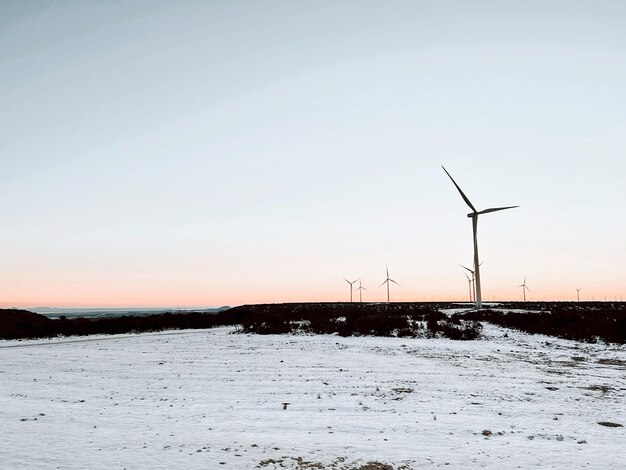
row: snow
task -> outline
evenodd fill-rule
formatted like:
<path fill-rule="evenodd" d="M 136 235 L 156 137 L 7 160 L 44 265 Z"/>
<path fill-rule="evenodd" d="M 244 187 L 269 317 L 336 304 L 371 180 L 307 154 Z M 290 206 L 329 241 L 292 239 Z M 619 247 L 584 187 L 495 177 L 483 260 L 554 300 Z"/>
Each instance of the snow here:
<path fill-rule="evenodd" d="M 233 334 L 233 328 L 30 341 L 0 341 L 0 468 L 133 468 L 250 469 L 357 468 L 372 460 L 393 465 L 394 469 L 433 468 L 622 468 L 626 427 L 605 427 L 597 423 L 603 421 L 626 425 L 626 347 L 580 343 L 541 336 L 531 336 L 486 325 L 486 340 L 462 342 L 440 339 L 273 335 L 269 336 Z"/>

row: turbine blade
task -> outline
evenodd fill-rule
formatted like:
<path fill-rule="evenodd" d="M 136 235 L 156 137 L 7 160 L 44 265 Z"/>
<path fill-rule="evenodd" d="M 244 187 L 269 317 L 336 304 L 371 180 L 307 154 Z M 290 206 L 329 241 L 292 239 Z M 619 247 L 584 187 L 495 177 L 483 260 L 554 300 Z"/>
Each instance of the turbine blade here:
<path fill-rule="evenodd" d="M 387 280 L 384 280 L 386 281 L 382 281 L 384 282 L 380 284 L 382 285 L 379 285 L 379 289 L 381 287 L 386 283 L 387 283 Z"/>
<path fill-rule="evenodd" d="M 518 206 L 506 206 L 508 207 L 504 207 L 492 208 L 486 209 L 477 213 L 477 215 L 479 215 L 503 210 L 515 208 L 520 207 Z"/>
<path fill-rule="evenodd" d="M 400 286 L 400 284 L 399 284 L 395 281 L 393 279 L 389 279 L 390 282 L 392 282 L 397 285 Z"/>
<path fill-rule="evenodd" d="M 463 273 L 468 280 L 469 282 L 470 279 L 468 275 L 464 272 Z"/>
<path fill-rule="evenodd" d="M 463 199 L 466 203 L 472 210 L 475 214 L 477 211 L 470 201 L 452 177 L 448 172 L 442 164 L 442 168 L 449 177 L 459 192 Z"/>
<path fill-rule="evenodd" d="M 474 271 L 462 265 L 460 265 L 460 266 L 468 271 L 473 274 L 474 272 Z"/>

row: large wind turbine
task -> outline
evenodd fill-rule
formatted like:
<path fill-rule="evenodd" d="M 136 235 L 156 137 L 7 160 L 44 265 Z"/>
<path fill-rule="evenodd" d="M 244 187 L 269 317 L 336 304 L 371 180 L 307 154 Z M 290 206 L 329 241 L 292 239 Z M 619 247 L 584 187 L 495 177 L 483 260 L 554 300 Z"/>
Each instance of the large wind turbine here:
<path fill-rule="evenodd" d="M 482 306 L 481 297 L 481 291 L 478 248 L 477 235 L 477 231 L 478 215 L 509 209 L 518 207 L 520 206 L 511 206 L 485 209 L 481 211 L 477 211 L 465 194 L 444 167 L 442 166 L 443 170 L 449 177 L 459 192 L 462 198 L 472 211 L 471 213 L 467 214 L 467 218 L 472 218 L 474 255 L 474 261 L 476 297 L 476 306 L 479 310 Z"/>
<path fill-rule="evenodd" d="M 359 286 L 356 290 L 360 291 L 359 292 L 359 303 L 362 303 L 362 292 L 363 290 L 367 291 L 367 289 L 363 287 L 362 286 L 360 278 L 359 281 Z"/>
<path fill-rule="evenodd" d="M 530 291 L 526 284 L 526 276 L 525 276 L 523 284 L 522 284 L 517 287 L 522 287 L 523 293 L 523 301 L 526 302 L 526 290 Z"/>
<path fill-rule="evenodd" d="M 580 302 L 580 291 L 583 289 L 581 288 L 576 288 L 577 294 L 577 301 Z"/>
<path fill-rule="evenodd" d="M 386 280 L 378 287 L 382 287 L 385 284 L 387 284 L 387 289 L 388 303 L 390 303 L 390 295 L 389 282 L 393 282 L 395 284 L 399 286 L 399 284 L 395 281 L 389 277 L 388 267 L 386 265 Z"/>

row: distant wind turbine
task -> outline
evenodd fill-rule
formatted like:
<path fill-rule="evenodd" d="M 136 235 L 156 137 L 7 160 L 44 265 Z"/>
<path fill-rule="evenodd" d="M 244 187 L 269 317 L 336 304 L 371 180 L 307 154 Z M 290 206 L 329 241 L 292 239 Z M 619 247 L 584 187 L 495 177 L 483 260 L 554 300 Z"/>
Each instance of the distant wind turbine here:
<path fill-rule="evenodd" d="M 580 302 L 580 291 L 583 289 L 581 288 L 576 288 L 577 294 L 577 301 Z"/>
<path fill-rule="evenodd" d="M 472 291 L 474 295 L 473 296 L 474 302 L 476 298 L 475 279 L 475 271 L 463 265 L 459 265 L 466 270 L 472 274 L 471 281 L 471 285 Z M 479 263 L 479 267 L 480 266 L 484 263 L 484 259 L 483 261 Z M 470 299 L 470 303 L 472 301 L 471 297 Z"/>
<path fill-rule="evenodd" d="M 357 282 L 357 280 L 351 282 L 344 278 L 344 279 L 350 286 L 350 303 L 352 303 L 353 299 L 353 284 Z"/>
<path fill-rule="evenodd" d="M 479 310 L 482 306 L 481 295 L 481 290 L 478 249 L 477 232 L 478 215 L 509 209 L 518 207 L 520 206 L 512 206 L 484 209 L 486 210 L 478 211 L 476 209 L 452 177 L 442 165 L 443 170 L 449 177 L 459 192 L 466 204 L 471 208 L 472 212 L 466 215 L 472 219 L 473 235 L 474 257 L 476 300 L 476 306 Z"/>
<path fill-rule="evenodd" d="M 468 273 L 463 272 L 468 281 L 469 297 L 470 304 L 473 300 L 472 293 L 472 278 L 471 278 L 466 274 Z"/>
<path fill-rule="evenodd" d="M 523 301 L 526 302 L 526 290 L 530 291 L 526 284 L 526 276 L 525 276 L 523 284 L 522 284 L 517 287 L 522 287 L 523 293 Z"/>
<path fill-rule="evenodd" d="M 387 284 L 387 290 L 388 304 L 390 301 L 390 294 L 389 283 L 392 282 L 397 285 L 399 286 L 399 284 L 394 280 L 389 277 L 388 267 L 386 265 L 386 280 L 378 287 L 382 287 L 385 284 Z"/>
<path fill-rule="evenodd" d="M 359 286 L 356 290 L 360 291 L 359 292 L 359 303 L 363 302 L 362 301 L 362 292 L 363 290 L 367 291 L 367 289 L 363 287 L 362 286 L 360 278 L 359 281 Z"/>
<path fill-rule="evenodd" d="M 470 302 L 475 301 L 475 271 L 468 268 L 462 265 L 460 265 L 461 267 L 471 273 L 471 277 L 470 281 L 471 287 L 471 291 L 473 294 L 473 300 L 471 295 L 470 297 Z"/>

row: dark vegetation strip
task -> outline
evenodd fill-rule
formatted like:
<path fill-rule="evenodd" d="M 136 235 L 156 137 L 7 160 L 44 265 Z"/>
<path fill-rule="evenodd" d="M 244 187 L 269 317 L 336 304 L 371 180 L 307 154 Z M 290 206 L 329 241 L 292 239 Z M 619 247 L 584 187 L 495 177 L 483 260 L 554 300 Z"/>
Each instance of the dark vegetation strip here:
<path fill-rule="evenodd" d="M 46 338 L 60 336 L 81 336 L 97 334 L 113 334 L 151 332 L 173 329 L 202 329 L 237 323 L 239 319 L 236 315 L 228 314 L 228 310 L 217 313 L 194 312 L 176 313 L 168 313 L 140 316 L 124 316 L 111 318 L 93 319 L 84 318 L 62 319 L 50 319 L 42 315 L 22 310 L 0 310 L 0 339 L 23 339 Z"/>
<path fill-rule="evenodd" d="M 242 315 L 241 325 L 243 332 L 261 334 L 305 333 L 320 334 L 336 334 L 344 336 L 444 337 L 460 340 L 467 340 L 479 338 L 483 326 L 477 321 L 463 319 L 459 317 L 450 318 L 439 309 L 452 308 L 453 304 L 398 303 L 384 304 L 336 303 L 308 303 L 306 304 L 283 304 L 249 305 L 238 307 L 231 310 Z"/>
<path fill-rule="evenodd" d="M 478 322 L 455 319 L 451 321 L 438 309 L 451 308 L 452 304 L 420 304 L 410 303 L 378 304 L 320 303 L 305 304 L 284 304 L 246 305 L 215 313 L 194 312 L 157 314 L 144 316 L 126 316 L 98 319 L 76 318 L 70 319 L 64 318 L 53 320 L 41 315 L 22 310 L 0 310 L 0 339 L 24 339 L 47 338 L 59 336 L 82 336 L 96 334 L 113 334 L 151 332 L 172 329 L 198 329 L 227 325 L 238 325 L 241 332 L 263 334 L 300 333 L 336 334 L 344 336 L 361 336 L 365 335 L 410 337 L 425 336 L 429 337 L 444 336 L 456 339 L 474 339 L 479 336 L 482 328 Z"/>
<path fill-rule="evenodd" d="M 497 305 L 509 309 L 533 310 L 518 312 L 510 310 L 504 312 L 487 309 L 479 311 L 467 311 L 449 316 L 442 313 L 442 309 L 468 307 L 464 305 L 445 303 L 393 303 L 389 304 L 321 303 L 246 305 L 215 313 L 197 312 L 176 312 L 143 316 L 124 316 L 115 318 L 93 319 L 82 318 L 53 320 L 41 315 L 21 310 L 0 310 L 0 339 L 46 338 L 58 336 L 152 332 L 173 329 L 202 329 L 226 325 L 236 325 L 241 332 L 260 334 L 304 333 L 309 334 L 334 334 L 346 336 L 444 337 L 461 340 L 479 339 L 482 331 L 481 321 L 534 334 L 540 334 L 587 342 L 603 341 L 626 344 L 626 304 L 607 302 L 558 302 L 544 303 L 509 303 Z"/>
<path fill-rule="evenodd" d="M 626 303 L 571 303 L 552 303 L 550 309 L 538 308 L 533 308 L 534 313 L 510 311 L 504 312 L 488 309 L 464 313 L 461 317 L 468 320 L 483 321 L 532 334 L 539 334 L 586 342 L 593 342 L 602 341 L 622 344 L 626 343 Z"/>

